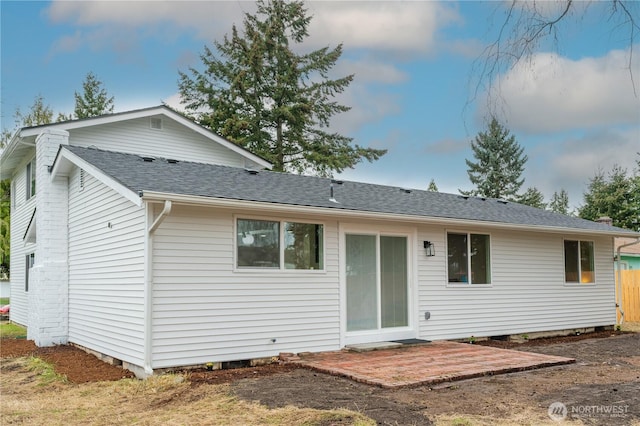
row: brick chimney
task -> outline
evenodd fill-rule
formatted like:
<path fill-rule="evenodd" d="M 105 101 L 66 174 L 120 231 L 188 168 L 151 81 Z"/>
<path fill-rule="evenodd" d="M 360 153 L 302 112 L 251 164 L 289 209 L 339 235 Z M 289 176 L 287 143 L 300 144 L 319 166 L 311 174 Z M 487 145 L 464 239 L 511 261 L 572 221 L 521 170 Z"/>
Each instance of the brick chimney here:
<path fill-rule="evenodd" d="M 595 222 L 605 224 L 609 226 L 613 226 L 613 221 L 610 217 L 606 216 L 603 216 L 595 220 L 597 221 Z"/>

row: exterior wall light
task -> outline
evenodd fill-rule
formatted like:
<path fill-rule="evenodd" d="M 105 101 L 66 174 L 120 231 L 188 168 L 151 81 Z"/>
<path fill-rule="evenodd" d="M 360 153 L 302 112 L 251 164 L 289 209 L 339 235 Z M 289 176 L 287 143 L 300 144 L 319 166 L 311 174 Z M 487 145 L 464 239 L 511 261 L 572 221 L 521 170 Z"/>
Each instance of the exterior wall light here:
<path fill-rule="evenodd" d="M 435 256 L 435 247 L 433 242 L 427 241 L 423 241 L 423 243 L 425 251 L 427 257 L 431 257 Z"/>

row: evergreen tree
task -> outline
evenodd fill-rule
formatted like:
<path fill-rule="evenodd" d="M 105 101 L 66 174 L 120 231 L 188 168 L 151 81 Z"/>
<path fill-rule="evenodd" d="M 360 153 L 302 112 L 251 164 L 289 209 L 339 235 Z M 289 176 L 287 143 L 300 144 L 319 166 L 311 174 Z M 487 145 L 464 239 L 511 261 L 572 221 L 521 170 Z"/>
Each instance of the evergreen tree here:
<path fill-rule="evenodd" d="M 190 67 L 189 74 L 180 72 L 179 91 L 187 109 L 198 122 L 271 162 L 277 171 L 311 172 L 325 177 L 352 167 L 364 159 L 372 161 L 381 157 L 387 151 L 367 148 L 352 143 L 352 138 L 327 131 L 332 115 L 350 110 L 333 99 L 353 81 L 353 74 L 333 80 L 327 77 L 342 53 L 342 44 L 334 48 L 325 47 L 305 54 L 298 54 L 295 46 L 308 37 L 308 27 L 311 19 L 301 1 L 259 0 L 256 15 L 245 14 L 242 32 L 233 25 L 231 36 L 225 36 L 222 42 L 215 41 L 213 51 L 206 46 L 201 58 L 205 68 L 203 72 Z"/>
<path fill-rule="evenodd" d="M 436 184 L 434 179 L 431 179 L 431 180 L 427 189 L 427 191 L 436 192 L 438 192 L 438 188 Z"/>
<path fill-rule="evenodd" d="M 81 119 L 102 115 L 108 113 L 112 113 L 114 108 L 114 96 L 110 97 L 104 87 L 102 82 L 90 71 L 86 76 L 83 86 L 83 94 L 74 93 L 75 101 L 75 107 L 74 111 L 76 118 Z M 59 121 L 71 118 L 61 115 Z"/>
<path fill-rule="evenodd" d="M 524 181 L 521 177 L 528 157 L 523 154 L 524 149 L 518 144 L 513 135 L 494 118 L 489 123 L 488 131 L 479 133 L 471 143 L 472 151 L 477 162 L 465 160 L 468 167 L 467 173 L 471 182 L 477 188 L 470 191 L 459 191 L 465 195 L 471 195 L 517 201 L 517 194 Z"/>
<path fill-rule="evenodd" d="M 518 203 L 541 209 L 545 209 L 547 205 L 544 201 L 544 194 L 535 187 L 530 187 L 522 194 L 517 196 L 516 200 Z"/>
<path fill-rule="evenodd" d="M 569 201 L 568 194 L 565 189 L 561 189 L 559 194 L 556 190 L 553 195 L 549 204 L 549 209 L 554 212 L 566 215 L 570 214 L 569 213 Z"/>
<path fill-rule="evenodd" d="M 1 277 L 9 273 L 10 257 L 10 182 L 9 178 L 4 180 L 0 181 L 0 277 Z"/>
<path fill-rule="evenodd" d="M 23 115 L 19 108 L 15 111 L 14 117 L 17 127 L 28 127 L 46 124 L 53 122 L 53 111 L 50 106 L 45 104 L 42 95 L 38 95 L 34 98 L 34 102 L 30 108 L 29 114 Z"/>
<path fill-rule="evenodd" d="M 613 225 L 632 230 L 640 231 L 640 174 L 628 176 L 626 170 L 617 165 L 612 168 L 607 177 L 602 171 L 598 171 L 590 181 L 587 192 L 583 195 L 585 204 L 579 209 L 579 217 L 594 221 L 603 216 L 609 216 L 613 221 Z"/>

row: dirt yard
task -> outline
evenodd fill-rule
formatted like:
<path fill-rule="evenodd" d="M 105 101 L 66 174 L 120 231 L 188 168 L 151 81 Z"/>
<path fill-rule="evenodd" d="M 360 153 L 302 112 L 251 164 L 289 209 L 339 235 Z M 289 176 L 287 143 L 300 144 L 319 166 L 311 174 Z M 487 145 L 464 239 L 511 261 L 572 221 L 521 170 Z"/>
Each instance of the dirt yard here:
<path fill-rule="evenodd" d="M 182 372 L 157 389 L 141 391 L 135 381 L 119 379 L 131 376 L 121 369 L 101 362 L 95 357 L 68 346 L 42 349 L 25 340 L 4 340 L 0 341 L 2 398 L 0 424 L 22 424 L 57 423 L 50 413 L 41 417 L 21 413 L 19 406 L 41 407 L 37 399 L 62 398 L 68 393 L 78 392 L 104 399 L 90 402 L 84 400 L 79 412 L 85 413 L 87 404 L 104 410 L 113 403 L 121 421 L 143 424 L 164 424 L 170 419 L 182 424 L 208 424 L 367 424 L 362 414 L 382 425 L 428 425 L 559 424 L 549 416 L 549 407 L 554 403 L 552 415 L 560 419 L 564 413 L 571 424 L 604 425 L 640 425 L 640 333 L 599 332 L 595 334 L 531 341 L 525 343 L 495 342 L 482 343 L 501 347 L 576 358 L 576 364 L 511 374 L 492 376 L 428 387 L 387 390 L 296 367 L 290 364 L 209 372 L 202 370 Z M 70 383 L 56 383 L 51 389 L 53 396 L 44 388 L 33 384 L 36 378 L 27 368 L 23 356 L 34 355 L 53 364 L 57 373 L 66 375 Z M 198 410 L 212 404 L 207 398 L 212 393 L 221 394 L 242 405 L 242 413 L 247 414 L 261 407 L 257 417 L 237 417 L 241 413 L 220 411 L 221 417 L 206 417 Z M 145 402 L 142 408 L 131 407 L 136 416 L 122 412 L 137 396 Z M 65 424 L 88 423 L 86 415 L 69 417 L 67 412 Z M 94 389 L 95 381 L 117 381 L 112 385 L 101 384 L 99 389 L 112 389 L 108 395 Z M 144 410 L 150 399 L 163 402 Z M 95 418 L 92 424 L 110 424 L 108 420 Z M 135 389 L 130 396 L 118 386 Z M 325 410 L 346 409 L 356 413 L 342 410 L 325 415 Z M 119 395 L 115 400 L 108 399 L 115 393 Z"/>

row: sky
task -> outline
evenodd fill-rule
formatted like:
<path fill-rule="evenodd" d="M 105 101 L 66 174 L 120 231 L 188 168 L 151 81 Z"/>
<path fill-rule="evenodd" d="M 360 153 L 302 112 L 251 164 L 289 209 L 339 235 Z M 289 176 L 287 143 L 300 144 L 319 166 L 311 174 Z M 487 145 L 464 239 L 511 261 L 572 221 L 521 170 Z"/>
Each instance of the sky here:
<path fill-rule="evenodd" d="M 330 129 L 352 137 L 358 145 L 389 150 L 379 161 L 361 163 L 337 176 L 344 179 L 425 190 L 432 178 L 441 192 L 457 193 L 471 188 L 465 159 L 474 159 L 470 144 L 478 133 L 485 130 L 492 114 L 513 134 L 527 156 L 522 190 L 536 186 L 549 202 L 554 191 L 567 190 L 571 208 L 579 208 L 591 177 L 618 165 L 632 172 L 640 150 L 640 42 L 637 29 L 634 41 L 622 19 L 609 17 L 612 1 L 578 3 L 558 26 L 558 38 L 548 37 L 527 59 L 512 67 L 496 67 L 491 80 L 482 77 L 483 54 L 500 33 L 510 1 L 402 1 L 323 1 L 305 3 L 311 16 L 310 35 L 297 50 L 303 52 L 343 43 L 343 54 L 331 73 L 335 78 L 355 73 L 354 82 L 337 99 L 352 109 L 333 118 Z M 243 14 L 256 11 L 251 1 L 0 1 L 1 25 L 0 101 L 2 129 L 13 129 L 16 107 L 26 112 L 39 94 L 55 112 L 72 113 L 75 92 L 82 93 L 82 80 L 92 71 L 115 98 L 115 112 L 165 104 L 181 109 L 177 74 L 192 67 L 202 70 L 201 52 L 230 32 L 234 23 L 241 29 Z M 549 17 L 557 16 L 564 2 L 535 2 L 536 6 Z M 640 3 L 628 2 L 629 11 L 640 21 Z"/>

